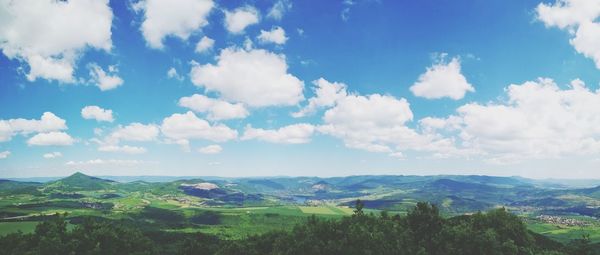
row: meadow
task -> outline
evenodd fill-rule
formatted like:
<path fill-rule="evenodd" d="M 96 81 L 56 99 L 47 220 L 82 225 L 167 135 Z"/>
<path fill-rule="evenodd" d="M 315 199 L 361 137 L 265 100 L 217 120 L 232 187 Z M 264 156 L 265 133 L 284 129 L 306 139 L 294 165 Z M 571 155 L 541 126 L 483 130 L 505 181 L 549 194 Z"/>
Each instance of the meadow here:
<path fill-rule="evenodd" d="M 398 214 L 403 216 L 420 201 L 427 201 L 439 206 L 441 215 L 447 218 L 503 207 L 522 218 L 530 230 L 564 243 L 586 236 L 593 242 L 600 242 L 600 226 L 594 205 L 599 204 L 596 189 L 544 189 L 538 183 L 530 185 L 522 180 L 499 177 L 458 176 L 414 177 L 365 176 L 325 179 L 304 177 L 292 178 L 211 180 L 209 185 L 207 180 L 193 179 L 151 183 L 138 181 L 123 183 L 77 174 L 66 178 L 46 183 L 23 183 L 11 181 L 0 182 L 0 235 L 17 232 L 30 233 L 38 223 L 63 214 L 71 227 L 81 223 L 82 218 L 91 217 L 133 225 L 147 230 L 174 233 L 202 233 L 212 235 L 224 240 L 237 240 L 274 231 L 289 231 L 313 215 L 321 219 L 339 219 L 354 214 L 354 202 L 360 198 L 366 207 L 362 210 L 366 214 L 379 215 L 384 211 L 391 216 Z M 586 226 L 570 226 L 539 221 L 536 217 L 544 214 L 585 222 Z M 194 188 L 198 183 L 217 188 L 210 189 Z"/>

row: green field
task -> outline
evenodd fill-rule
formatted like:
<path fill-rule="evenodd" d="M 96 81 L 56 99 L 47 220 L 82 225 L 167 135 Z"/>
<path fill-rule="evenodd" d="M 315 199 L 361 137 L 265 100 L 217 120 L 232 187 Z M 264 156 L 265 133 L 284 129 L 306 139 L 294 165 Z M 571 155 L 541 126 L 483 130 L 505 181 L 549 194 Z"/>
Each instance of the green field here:
<path fill-rule="evenodd" d="M 0 222 L 0 235 L 4 235 L 20 231 L 24 233 L 30 233 L 34 231 L 36 226 L 39 223 L 36 221 L 25 221 L 23 222 Z"/>
<path fill-rule="evenodd" d="M 19 231 L 30 232 L 35 228 L 36 223 L 64 214 L 67 221 L 77 225 L 87 216 L 117 221 L 150 230 L 183 233 L 207 233 L 226 240 L 239 239 L 272 231 L 291 231 L 294 226 L 302 223 L 312 215 L 325 219 L 337 219 L 354 214 L 353 206 L 359 198 L 364 204 L 363 213 L 377 215 L 384 211 L 392 216 L 396 214 L 405 215 L 420 201 L 425 201 L 438 205 L 441 215 L 447 218 L 465 214 L 470 214 L 498 207 L 505 207 L 527 221 L 530 230 L 563 242 L 568 242 L 587 233 L 593 242 L 600 242 L 600 223 L 595 217 L 600 214 L 600 198 L 594 189 L 557 190 L 540 188 L 526 183 L 520 179 L 497 177 L 465 176 L 356 176 L 326 179 L 314 177 L 210 180 L 192 179 L 153 183 L 140 181 L 121 183 L 76 173 L 69 177 L 46 183 L 32 183 L 12 181 L 0 181 L 0 235 Z M 586 228 L 555 226 L 534 219 L 542 213 L 590 223 Z M 509 205 L 502 204 L 504 200 L 520 201 Z M 531 198 L 522 198 L 520 194 L 536 194 Z M 208 184 L 215 189 L 202 189 Z"/>
<path fill-rule="evenodd" d="M 305 214 L 326 215 L 340 215 L 344 216 L 349 214 L 341 209 L 335 208 L 337 207 L 323 206 L 298 206 L 299 209 Z"/>
<path fill-rule="evenodd" d="M 563 226 L 545 223 L 529 223 L 527 225 L 529 229 L 533 231 L 562 242 L 567 243 L 572 240 L 582 238 L 583 235 L 589 235 L 590 240 L 595 243 L 596 242 L 600 242 L 600 226 L 586 226 L 582 227 L 576 226 L 568 227 L 570 226 Z"/>
<path fill-rule="evenodd" d="M 339 207 L 330 205 L 316 206 L 283 206 L 261 207 L 194 207 L 184 206 L 176 202 L 159 200 L 155 198 L 149 198 L 147 203 L 152 207 L 165 210 L 158 213 L 169 212 L 183 217 L 184 226 L 179 226 L 175 228 L 168 226 L 160 227 L 164 230 L 175 232 L 184 232 L 188 233 L 199 232 L 216 235 L 224 239 L 240 239 L 252 235 L 260 234 L 275 230 L 289 230 L 295 225 L 302 222 L 311 215 L 328 218 L 338 218 L 352 214 L 352 209 L 347 207 Z M 43 214 L 67 213 L 68 217 L 73 217 L 87 215 L 94 215 L 114 219 L 125 219 L 132 217 L 131 213 L 137 213 L 142 212 L 143 198 L 132 196 L 125 198 L 115 199 L 116 208 L 108 213 L 103 213 L 91 210 L 81 209 L 43 210 Z M 0 222 L 0 235 L 16 232 L 32 232 L 38 221 L 23 221 L 21 222 Z M 194 216 L 203 214 L 205 212 L 211 212 L 218 216 L 218 223 L 197 223 L 192 220 Z M 150 220 L 155 224 L 158 220 Z"/>
<path fill-rule="evenodd" d="M 276 206 L 274 207 L 258 207 L 236 208 L 204 208 L 198 211 L 208 211 L 217 212 L 222 215 L 220 224 L 212 225 L 204 225 L 179 229 L 169 229 L 169 231 L 194 232 L 200 232 L 209 234 L 213 234 L 225 239 L 240 239 L 252 235 L 260 234 L 275 230 L 290 230 L 294 225 L 304 222 L 306 218 L 312 215 L 329 218 L 337 218 L 349 215 L 353 212 L 351 209 L 343 207 L 327 206 Z"/>

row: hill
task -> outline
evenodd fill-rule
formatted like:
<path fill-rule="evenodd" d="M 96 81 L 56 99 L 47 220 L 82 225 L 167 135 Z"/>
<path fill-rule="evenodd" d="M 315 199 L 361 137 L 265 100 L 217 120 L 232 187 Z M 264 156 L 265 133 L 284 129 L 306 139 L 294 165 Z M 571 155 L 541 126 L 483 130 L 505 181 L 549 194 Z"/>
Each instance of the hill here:
<path fill-rule="evenodd" d="M 382 213 L 378 216 L 365 214 L 361 203 L 357 200 L 355 214 L 338 219 L 320 219 L 314 216 L 304 220 L 289 231 L 273 231 L 236 240 L 221 239 L 211 235 L 173 232 L 174 231 L 158 232 L 133 221 L 114 221 L 89 217 L 70 223 L 76 225 L 69 229 L 64 217 L 57 217 L 38 225 L 34 233 L 28 234 L 17 233 L 0 238 L 1 254 L 217 254 L 222 255 L 315 254 L 445 254 L 452 255 L 499 254 L 598 255 L 597 248 L 584 238 L 575 240 L 569 244 L 565 245 L 529 231 L 523 221 L 503 209 L 498 209 L 469 216 L 465 215 L 446 219 L 441 216 L 435 206 L 420 202 L 404 216 Z M 174 219 L 180 219 L 180 216 L 170 215 Z"/>
<path fill-rule="evenodd" d="M 227 239 L 241 239 L 248 235 L 262 234 L 272 230 L 288 230 L 307 216 L 314 214 L 320 217 L 334 219 L 349 215 L 357 199 L 364 201 L 365 211 L 376 213 L 387 211 L 393 214 L 405 214 L 420 201 L 426 201 L 436 205 L 445 217 L 475 214 L 479 212 L 504 207 L 514 214 L 524 218 L 529 226 L 538 232 L 564 242 L 580 237 L 582 233 L 590 233 L 591 240 L 600 241 L 600 222 L 594 217 L 600 217 L 599 187 L 580 189 L 559 188 L 541 185 L 521 177 L 465 176 L 452 175 L 434 176 L 380 176 L 372 175 L 324 178 L 314 177 L 196 178 L 161 182 L 132 181 L 123 183 L 76 173 L 70 176 L 46 183 L 24 182 L 0 180 L 0 231 L 31 230 L 31 224 L 46 219 L 59 212 L 69 212 L 69 220 L 84 216 L 93 216 L 108 219 L 131 219 L 160 230 L 182 232 L 196 232 L 211 233 Z M 29 227 L 15 228 L 18 222 L 27 223 Z M 4 226 L 15 230 L 3 230 Z"/>
<path fill-rule="evenodd" d="M 113 181 L 90 176 L 84 174 L 79 172 L 76 172 L 70 176 L 54 181 L 48 183 L 43 186 L 43 189 L 49 191 L 55 190 L 65 192 L 85 191 L 102 190 L 114 188 L 116 182 Z"/>
<path fill-rule="evenodd" d="M 42 185 L 41 183 L 33 182 L 22 182 L 7 180 L 0 179 L 0 194 L 8 195 L 11 194 L 24 194 L 37 195 L 41 195 L 41 192 L 38 191 L 38 187 Z"/>

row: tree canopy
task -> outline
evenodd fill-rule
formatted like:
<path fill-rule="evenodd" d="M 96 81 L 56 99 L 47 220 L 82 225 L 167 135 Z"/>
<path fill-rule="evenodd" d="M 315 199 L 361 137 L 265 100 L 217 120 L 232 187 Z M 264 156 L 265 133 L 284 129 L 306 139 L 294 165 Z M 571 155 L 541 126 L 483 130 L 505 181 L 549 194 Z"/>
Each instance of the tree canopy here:
<path fill-rule="evenodd" d="M 565 254 L 590 255 L 599 253 L 586 237 L 575 241 L 568 245 L 564 245 L 528 231 L 525 225 L 520 219 L 503 208 L 492 210 L 486 213 L 480 213 L 449 218 L 441 217 L 437 206 L 426 203 L 419 203 L 406 216 L 394 215 L 384 212 L 377 216 L 365 213 L 361 202 L 358 200 L 354 215 L 337 220 L 309 217 L 305 224 L 299 224 L 289 231 L 276 231 L 239 240 L 221 240 L 213 236 L 202 234 L 191 234 L 151 231 L 121 222 L 97 218 L 85 218 L 77 223 L 75 227 L 69 230 L 66 219 L 59 217 L 40 223 L 32 234 L 14 233 L 0 238 L 0 254 L 196 254 L 245 255 L 286 254 L 292 255 L 311 254 L 385 255 L 390 254 L 466 254 Z"/>

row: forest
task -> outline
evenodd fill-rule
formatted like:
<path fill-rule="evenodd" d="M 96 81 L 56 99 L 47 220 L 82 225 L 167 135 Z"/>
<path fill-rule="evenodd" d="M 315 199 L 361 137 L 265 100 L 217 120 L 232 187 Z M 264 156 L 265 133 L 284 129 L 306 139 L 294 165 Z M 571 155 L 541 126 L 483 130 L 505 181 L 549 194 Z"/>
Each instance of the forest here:
<path fill-rule="evenodd" d="M 37 225 L 33 233 L 25 234 L 20 232 L 9 234 L 0 238 L 0 254 L 188 254 L 254 255 L 265 254 L 438 254 L 562 254 L 585 255 L 600 254 L 600 247 L 590 242 L 589 237 L 584 235 L 566 245 L 530 231 L 518 216 L 512 214 L 503 208 L 495 209 L 485 212 L 446 218 L 442 217 L 436 205 L 420 202 L 404 216 L 383 211 L 376 215 L 372 213 L 365 213 L 363 201 L 357 200 L 352 215 L 338 219 L 324 219 L 313 216 L 307 218 L 306 222 L 297 225 L 289 231 L 273 231 L 263 234 L 250 236 L 240 240 L 224 240 L 212 235 L 200 233 L 189 234 L 150 230 L 131 222 L 112 220 L 88 216 L 72 219 L 69 225 L 64 215 L 58 216 Z"/>

